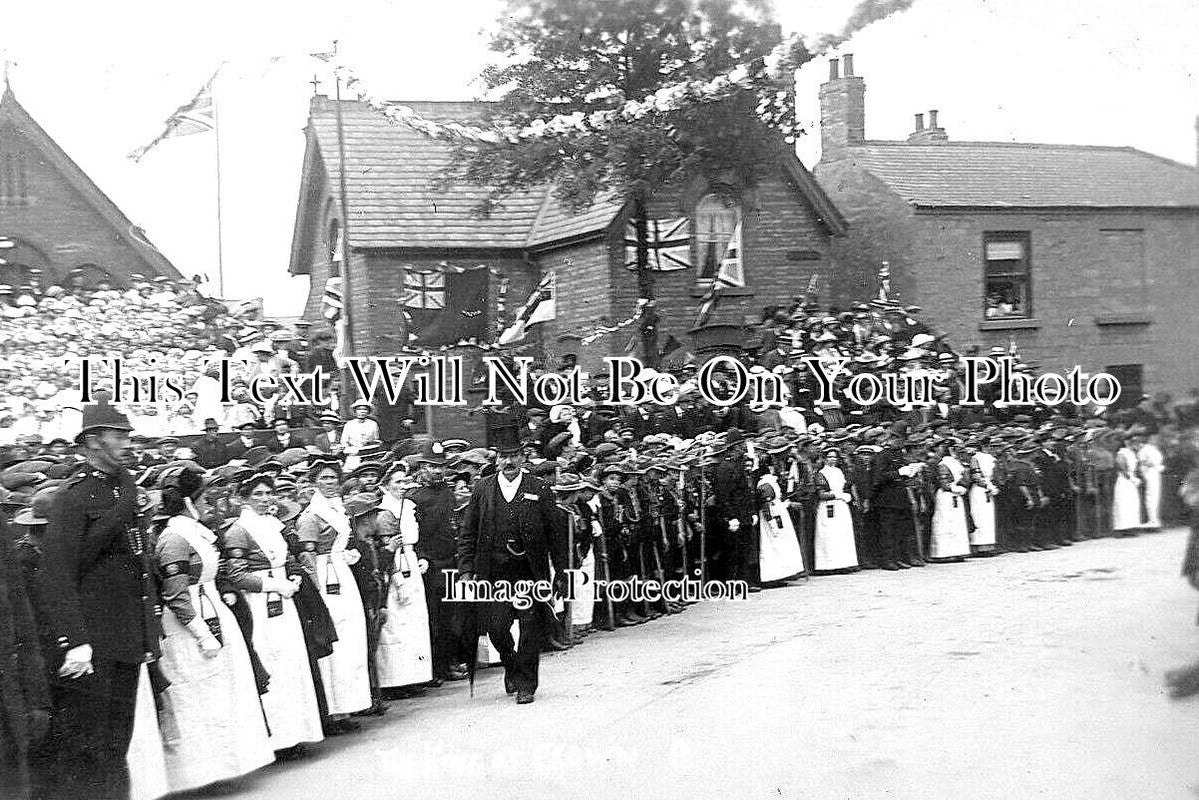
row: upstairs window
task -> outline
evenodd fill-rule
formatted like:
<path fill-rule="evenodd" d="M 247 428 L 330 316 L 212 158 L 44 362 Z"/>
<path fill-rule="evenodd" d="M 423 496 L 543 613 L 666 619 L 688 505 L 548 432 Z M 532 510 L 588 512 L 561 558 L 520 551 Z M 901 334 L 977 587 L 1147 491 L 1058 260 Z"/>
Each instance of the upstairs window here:
<path fill-rule="evenodd" d="M 1030 318 L 1032 314 L 1030 232 L 989 232 L 984 235 L 983 249 L 984 257 L 984 317 L 989 320 L 1016 319 Z"/>
<path fill-rule="evenodd" d="M 694 233 L 698 249 L 697 263 L 701 266 L 697 277 L 702 284 L 708 284 L 719 275 L 722 261 L 727 261 L 726 275 L 736 285 L 744 285 L 741 264 L 741 222 L 740 209 L 735 203 L 729 202 L 714 194 L 709 194 L 700 200 L 696 208 Z"/>

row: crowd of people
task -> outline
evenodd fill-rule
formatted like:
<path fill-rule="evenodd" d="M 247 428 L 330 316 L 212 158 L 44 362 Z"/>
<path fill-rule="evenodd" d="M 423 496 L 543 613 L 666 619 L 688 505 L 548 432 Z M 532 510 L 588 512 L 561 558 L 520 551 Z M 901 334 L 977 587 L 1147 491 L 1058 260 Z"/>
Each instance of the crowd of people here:
<path fill-rule="evenodd" d="M 896 304 L 864 304 L 844 313 L 796 305 L 766 313 L 752 367 L 785 376 L 785 406 L 714 406 L 694 390 L 695 364 L 678 366 L 683 398 L 672 407 L 606 405 L 602 381 L 593 384 L 594 399 L 577 406 L 511 407 L 489 412 L 488 441 L 477 443 L 410 433 L 384 441 L 370 402 L 353 403 L 349 420 L 326 409 L 315 436 L 291 414 L 199 403 L 203 436 L 184 449 L 171 434 L 131 440 L 143 421 L 102 393 L 97 404 L 81 404 L 74 434 L 0 447 L 0 655 L 20 667 L 0 675 L 0 752 L 10 788 L 39 797 L 154 797 L 241 776 L 280 758 L 301 758 L 306 744 L 359 730 L 361 716 L 384 714 L 388 703 L 472 676 L 478 664 L 502 663 L 506 690 L 527 704 L 537 691 L 537 652 L 569 650 L 591 635 L 686 612 L 690 600 L 630 598 L 603 588 L 618 581 L 740 581 L 749 592 L 863 570 L 886 572 L 1073 545 L 1084 539 L 1132 535 L 1180 520 L 1177 486 L 1198 461 L 1191 432 L 1199 406 L 1154 397 L 1119 415 L 1091 410 L 955 405 L 957 358 L 941 336 Z M 936 404 L 863 407 L 814 401 L 818 388 L 801 355 L 848 356 L 857 370 L 924 367 L 946 373 Z M 544 577 L 554 583 L 555 598 L 519 613 L 445 601 L 448 586 L 459 578 Z M 259 362 L 290 369 L 273 345 Z M 239 347 L 271 341 L 265 325 Z M 586 577 L 569 593 L 564 579 L 573 570 Z"/>

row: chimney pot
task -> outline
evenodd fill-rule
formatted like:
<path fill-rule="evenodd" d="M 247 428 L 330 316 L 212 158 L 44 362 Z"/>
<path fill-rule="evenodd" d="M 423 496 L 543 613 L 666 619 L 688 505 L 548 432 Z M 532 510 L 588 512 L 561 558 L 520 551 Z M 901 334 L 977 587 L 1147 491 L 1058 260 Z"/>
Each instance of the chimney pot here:
<path fill-rule="evenodd" d="M 921 113 L 917 113 L 915 116 L 915 131 L 919 132 L 924 130 L 924 115 Z"/>
<path fill-rule="evenodd" d="M 842 59 L 844 70 L 844 77 L 853 77 L 854 74 L 853 69 L 853 54 L 845 54 Z"/>
<path fill-rule="evenodd" d="M 829 80 L 835 80 L 839 78 L 839 59 L 835 58 L 831 58 L 829 61 Z"/>
<path fill-rule="evenodd" d="M 938 110 L 931 110 L 928 112 L 929 116 L 929 128 L 934 129 L 938 128 L 938 122 L 937 120 Z"/>

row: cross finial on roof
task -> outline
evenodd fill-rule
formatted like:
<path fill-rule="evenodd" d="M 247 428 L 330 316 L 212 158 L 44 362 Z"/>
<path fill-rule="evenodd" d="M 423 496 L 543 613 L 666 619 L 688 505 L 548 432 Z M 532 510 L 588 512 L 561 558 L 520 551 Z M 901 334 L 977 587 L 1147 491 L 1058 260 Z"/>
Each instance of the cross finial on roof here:
<path fill-rule="evenodd" d="M 318 76 L 314 73 L 313 77 L 311 81 L 309 81 L 313 86 L 314 96 L 319 94 L 319 89 L 321 81 Z"/>

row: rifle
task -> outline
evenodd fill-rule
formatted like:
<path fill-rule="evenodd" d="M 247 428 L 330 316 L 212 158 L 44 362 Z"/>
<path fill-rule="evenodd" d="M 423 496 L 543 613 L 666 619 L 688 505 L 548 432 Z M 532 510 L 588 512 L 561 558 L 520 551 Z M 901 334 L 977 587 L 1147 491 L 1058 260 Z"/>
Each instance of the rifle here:
<path fill-rule="evenodd" d="M 604 629 L 610 631 L 616 628 L 614 608 L 607 589 L 608 584 L 611 580 L 609 559 L 607 550 L 606 535 L 601 533 L 600 537 L 595 537 L 593 542 L 596 552 L 598 565 L 604 582 L 604 598 L 606 622 Z"/>
<path fill-rule="evenodd" d="M 564 598 L 563 622 L 566 638 L 568 642 L 573 638 L 573 603 L 570 589 L 572 578 L 571 573 L 574 567 L 575 545 L 575 518 L 573 509 L 565 511 L 567 519 L 567 560 L 565 572 L 567 580 L 567 588 Z"/>
<path fill-rule="evenodd" d="M 660 588 L 664 587 L 666 579 L 661 553 L 659 549 L 658 542 L 653 542 L 654 570 L 655 580 L 657 580 Z M 666 542 L 666 523 L 664 518 L 659 515 L 658 520 L 659 528 L 662 534 L 662 540 Z M 666 598 L 664 592 L 659 599 L 663 609 L 663 613 L 670 614 L 670 606 Z"/>
<path fill-rule="evenodd" d="M 699 468 L 699 507 L 700 515 L 699 538 L 699 578 L 701 585 L 706 584 L 706 549 L 707 503 L 705 479 L 702 462 Z"/>
<path fill-rule="evenodd" d="M 687 547 L 688 532 L 687 521 L 685 511 L 686 500 L 685 473 L 679 472 L 678 514 L 676 524 L 678 531 L 682 560 L 682 579 L 687 580 L 689 573 L 688 546 Z"/>

